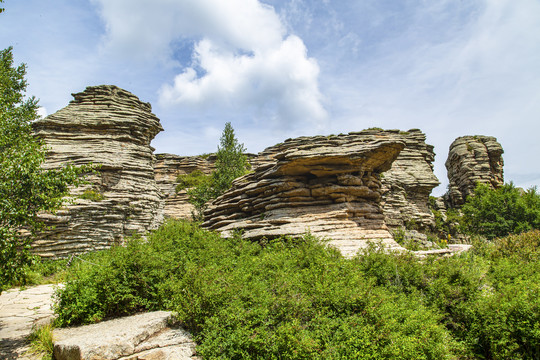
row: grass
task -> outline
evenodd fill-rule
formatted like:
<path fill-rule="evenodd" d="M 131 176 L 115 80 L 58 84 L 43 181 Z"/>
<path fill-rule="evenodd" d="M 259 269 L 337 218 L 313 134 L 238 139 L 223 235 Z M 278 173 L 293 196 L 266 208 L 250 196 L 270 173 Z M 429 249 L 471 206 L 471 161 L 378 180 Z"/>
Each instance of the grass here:
<path fill-rule="evenodd" d="M 53 348 L 54 350 L 52 331 L 53 333 L 53 327 L 50 323 L 45 325 L 33 328 L 31 333 L 28 338 L 30 345 L 29 354 L 37 356 L 42 360 L 53 360 Z"/>

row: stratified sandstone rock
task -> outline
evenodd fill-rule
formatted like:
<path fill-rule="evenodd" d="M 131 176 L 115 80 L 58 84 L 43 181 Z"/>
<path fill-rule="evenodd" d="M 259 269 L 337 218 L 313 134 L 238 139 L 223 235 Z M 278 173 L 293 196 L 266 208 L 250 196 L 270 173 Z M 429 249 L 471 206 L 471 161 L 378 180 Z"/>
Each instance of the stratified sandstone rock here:
<path fill-rule="evenodd" d="M 55 329 L 53 333 L 54 351 L 54 357 L 58 360 L 86 360 L 107 359 L 130 360 L 144 359 L 163 360 L 182 360 L 197 359 L 194 355 L 196 346 L 189 333 L 178 327 L 169 327 L 172 318 L 170 312 L 158 311 L 156 312 L 144 313 L 132 316 L 74 328 Z"/>
<path fill-rule="evenodd" d="M 487 184 L 493 188 L 498 188 L 504 184 L 503 169 L 503 158 L 502 160 L 503 149 L 495 137 L 487 136 L 464 136 L 456 139 L 450 146 L 449 153 L 446 165 L 449 182 L 449 189 L 445 197 L 450 207 L 458 207 L 464 204 L 466 197 L 473 193 L 477 183 Z"/>
<path fill-rule="evenodd" d="M 435 155 L 432 146 L 425 143 L 426 135 L 417 129 L 412 129 L 408 131 L 389 130 L 381 132 L 404 142 L 406 147 L 400 153 L 390 169 L 382 175 L 382 203 L 383 211 L 386 217 L 386 224 L 391 228 L 430 229 L 435 225 L 434 217 L 428 206 L 431 191 L 440 184 L 433 171 L 433 163 Z M 360 134 L 365 134 L 372 131 L 364 131 Z"/>
<path fill-rule="evenodd" d="M 154 165 L 156 183 L 164 195 L 164 216 L 179 219 L 191 219 L 194 208 L 188 201 L 187 190 L 183 190 L 176 192 L 177 181 L 178 175 L 186 175 L 198 170 L 205 174 L 209 174 L 215 169 L 215 155 L 205 156 L 179 156 L 171 154 L 156 154 L 156 161 Z"/>
<path fill-rule="evenodd" d="M 420 229 L 431 228 L 434 224 L 434 217 L 428 206 L 429 199 L 432 189 L 439 185 L 439 181 L 433 172 L 434 151 L 432 146 L 425 143 L 426 137 L 419 129 L 412 129 L 407 131 L 393 130 L 384 130 L 375 128 L 351 133 L 351 134 L 364 141 L 375 141 L 382 138 L 390 138 L 404 143 L 405 147 L 399 154 L 397 158 L 392 164 L 391 168 L 381 176 L 382 194 L 381 204 L 386 218 L 386 225 L 392 229 L 404 227 L 414 227 Z M 305 145 L 310 141 L 310 138 L 287 139 L 286 145 L 280 144 L 266 149 L 256 158 L 252 160 L 252 166 L 257 166 L 272 163 L 276 154 L 283 150 L 283 146 L 290 147 Z"/>
<path fill-rule="evenodd" d="M 136 233 L 144 233 L 157 227 L 162 221 L 163 202 L 154 178 L 153 162 L 154 156 L 150 142 L 162 128 L 158 118 L 152 113 L 150 104 L 141 102 L 136 96 L 115 86 L 91 86 L 81 93 L 73 94 L 75 99 L 66 107 L 34 124 L 36 135 L 44 140 L 49 149 L 44 166 L 48 168 L 60 167 L 70 163 L 77 165 L 92 163 L 102 165 L 97 172 L 86 177 L 89 183 L 72 191 L 73 201 L 55 215 L 43 214 L 44 221 L 55 228 L 42 234 L 34 244 L 34 250 L 40 255 L 50 257 L 63 257 L 73 254 L 102 249 L 123 241 L 124 237 Z"/>
<path fill-rule="evenodd" d="M 290 139 L 263 152 L 254 168 L 254 172 L 235 180 L 231 189 L 214 201 L 206 212 L 203 227 L 219 231 L 226 236 L 230 236 L 232 231 L 242 229 L 244 237 L 254 239 L 279 237 L 285 235 L 300 236 L 308 232 L 314 235 L 330 239 L 330 244 L 340 249 L 345 256 L 353 255 L 358 249 L 367 245 L 368 240 L 380 241 L 389 247 L 400 248 L 394 241 L 384 222 L 384 215 L 380 206 L 381 190 L 380 172 L 387 171 L 404 146 L 403 142 L 382 134 L 375 139 L 356 134 L 349 135 L 305 137 Z"/>

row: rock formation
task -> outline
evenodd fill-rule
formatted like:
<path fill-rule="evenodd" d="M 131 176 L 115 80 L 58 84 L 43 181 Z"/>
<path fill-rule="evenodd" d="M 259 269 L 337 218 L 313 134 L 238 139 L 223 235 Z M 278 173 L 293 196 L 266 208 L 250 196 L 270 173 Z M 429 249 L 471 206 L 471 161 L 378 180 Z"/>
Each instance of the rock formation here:
<path fill-rule="evenodd" d="M 163 202 L 154 178 L 153 162 L 154 158 L 150 142 L 162 128 L 158 118 L 152 113 L 150 104 L 141 102 L 136 96 L 115 86 L 102 86 L 87 87 L 84 92 L 73 94 L 74 100 L 66 107 L 34 124 L 35 134 L 44 140 L 49 149 L 44 166 L 48 168 L 59 167 L 69 163 L 79 165 L 91 163 L 101 165 L 96 172 L 87 176 L 88 183 L 72 191 L 72 203 L 68 204 L 55 215 L 43 213 L 42 217 L 48 225 L 54 225 L 53 229 L 42 234 L 34 244 L 34 249 L 38 254 L 48 257 L 63 257 L 73 254 L 102 249 L 123 241 L 124 237 L 156 228 L 162 221 Z"/>
<path fill-rule="evenodd" d="M 477 183 L 482 183 L 487 184 L 493 188 L 497 188 L 504 184 L 503 169 L 503 158 L 502 160 L 503 149 L 495 137 L 487 136 L 465 136 L 457 138 L 450 146 L 448 158 L 445 165 L 446 165 L 449 182 L 449 189 L 444 198 L 450 207 L 458 207 L 464 204 L 466 197 L 472 194 Z"/>
<path fill-rule="evenodd" d="M 164 196 L 164 216 L 179 219 L 191 219 L 194 208 L 188 201 L 187 190 L 182 190 L 176 193 L 176 187 L 178 183 L 177 179 L 179 175 L 186 175 L 198 170 L 205 174 L 210 174 L 214 169 L 215 159 L 215 155 L 205 156 L 179 156 L 171 154 L 156 154 L 156 161 L 154 165 L 155 171 L 155 179 L 157 184 Z"/>
<path fill-rule="evenodd" d="M 435 155 L 432 146 L 425 143 L 426 135 L 416 128 L 407 131 L 389 130 L 380 132 L 405 142 L 405 147 L 393 163 L 391 169 L 384 173 L 382 177 L 382 203 L 383 211 L 386 217 L 386 224 L 391 228 L 403 228 L 423 230 L 432 228 L 434 224 L 434 217 L 428 206 L 429 197 L 433 189 L 440 184 L 433 171 L 433 163 Z M 365 130 L 361 134 L 373 133 L 377 136 L 376 132 Z"/>
<path fill-rule="evenodd" d="M 206 212 L 203 227 L 219 231 L 227 237 L 235 230 L 243 230 L 244 237 L 253 239 L 270 238 L 286 235 L 300 236 L 308 232 L 314 235 L 330 239 L 330 244 L 339 248 L 344 255 L 352 255 L 360 248 L 366 246 L 368 240 L 379 240 L 389 247 L 400 247 L 393 240 L 385 224 L 385 218 L 380 205 L 382 191 L 379 173 L 388 170 L 404 146 L 404 142 L 383 133 L 376 136 L 366 136 L 356 133 L 346 135 L 306 137 L 288 140 L 262 152 L 254 167 L 254 172 L 235 180 L 231 189 L 214 201 Z"/>

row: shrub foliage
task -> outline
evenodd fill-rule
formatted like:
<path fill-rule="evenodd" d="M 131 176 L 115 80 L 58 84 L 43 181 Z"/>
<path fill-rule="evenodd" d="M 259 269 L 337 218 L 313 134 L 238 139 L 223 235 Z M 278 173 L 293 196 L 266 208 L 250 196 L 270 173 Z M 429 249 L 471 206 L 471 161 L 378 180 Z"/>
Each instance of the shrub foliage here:
<path fill-rule="evenodd" d="M 283 239 L 254 243 L 239 238 L 223 239 L 188 222 L 170 222 L 144 240 L 134 239 L 125 246 L 94 254 L 84 263 L 78 263 L 64 289 L 58 290 L 56 310 L 58 325 L 74 325 L 147 310 L 167 309 L 175 311 L 183 325 L 194 334 L 198 354 L 207 359 L 469 359 L 531 359 L 540 357 L 540 271 L 538 245 L 540 233 L 535 231 L 495 241 L 476 243 L 475 251 L 450 258 L 430 258 L 421 262 L 407 254 L 388 254 L 375 244 L 353 259 L 344 259 L 339 253 L 308 235 L 299 240 Z"/>
<path fill-rule="evenodd" d="M 462 208 L 463 216 L 463 224 L 466 230 L 471 233 L 482 235 L 490 239 L 528 231 L 534 229 L 540 229 L 540 196 L 534 187 L 526 191 L 516 188 L 511 182 L 495 190 L 484 184 L 478 184 L 474 192 L 474 196 L 469 196 L 466 202 Z"/>

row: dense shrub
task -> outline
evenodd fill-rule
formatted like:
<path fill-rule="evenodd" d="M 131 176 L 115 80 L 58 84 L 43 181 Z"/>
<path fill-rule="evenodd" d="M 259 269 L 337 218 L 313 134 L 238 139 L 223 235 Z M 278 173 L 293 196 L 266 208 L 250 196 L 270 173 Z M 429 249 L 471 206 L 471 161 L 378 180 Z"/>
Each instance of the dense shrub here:
<path fill-rule="evenodd" d="M 540 311 L 537 299 L 540 294 L 540 271 L 538 259 L 539 231 L 499 240 L 478 243 L 475 251 L 450 258 L 429 258 L 421 261 L 408 254 L 388 254 L 375 244 L 353 259 L 345 259 L 337 252 L 309 236 L 297 240 L 283 239 L 254 243 L 236 237 L 225 239 L 185 222 L 170 222 L 148 237 L 148 242 L 134 239 L 125 248 L 119 247 L 95 255 L 85 263 L 79 263 L 66 287 L 58 293 L 58 323 L 63 325 L 85 323 L 144 310 L 165 309 L 174 310 L 182 324 L 193 333 L 198 344 L 197 351 L 203 358 L 240 359 L 444 359 L 470 358 L 499 359 L 534 359 L 540 356 Z"/>
<path fill-rule="evenodd" d="M 512 234 L 516 234 L 534 229 L 540 229 L 540 196 L 534 187 L 526 191 L 516 188 L 511 182 L 495 190 L 484 184 L 478 184 L 474 192 L 474 196 L 469 196 L 462 208 L 464 226 L 471 233 L 482 235 L 490 239 L 497 237 L 502 237 Z"/>

